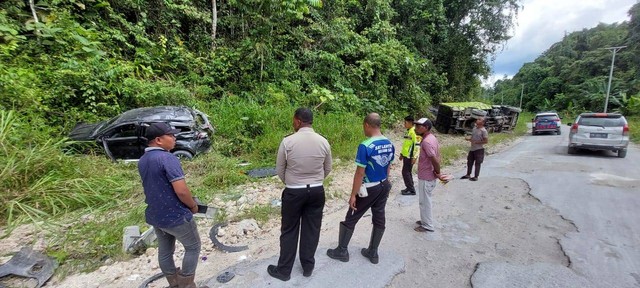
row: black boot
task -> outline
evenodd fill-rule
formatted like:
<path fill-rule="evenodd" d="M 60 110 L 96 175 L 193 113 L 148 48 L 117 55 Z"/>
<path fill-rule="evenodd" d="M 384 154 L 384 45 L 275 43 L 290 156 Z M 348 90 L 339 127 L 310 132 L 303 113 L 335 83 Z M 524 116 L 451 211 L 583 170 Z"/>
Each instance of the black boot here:
<path fill-rule="evenodd" d="M 339 236 L 339 243 L 337 248 L 333 249 L 328 249 L 327 254 L 330 258 L 342 261 L 343 262 L 348 262 L 349 260 L 348 245 L 353 234 L 354 230 L 347 228 L 344 224 L 340 223 Z"/>
<path fill-rule="evenodd" d="M 362 248 L 361 253 L 364 257 L 368 258 L 373 264 L 377 264 L 379 261 L 378 252 L 378 248 L 385 230 L 382 228 L 378 228 L 374 226 L 371 235 L 369 246 L 368 248 Z"/>

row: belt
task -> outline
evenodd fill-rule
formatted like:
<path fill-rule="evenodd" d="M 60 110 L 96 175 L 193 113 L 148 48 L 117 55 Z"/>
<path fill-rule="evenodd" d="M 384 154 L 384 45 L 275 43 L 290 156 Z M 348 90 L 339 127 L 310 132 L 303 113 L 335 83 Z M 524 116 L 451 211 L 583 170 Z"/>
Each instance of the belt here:
<path fill-rule="evenodd" d="M 285 187 L 291 189 L 295 189 L 310 188 L 319 187 L 323 185 L 323 183 L 315 183 L 315 184 L 297 185 L 285 185 Z"/>
<path fill-rule="evenodd" d="M 378 185 L 385 181 L 386 181 L 386 179 L 382 179 L 384 180 L 373 182 L 363 183 L 362 186 L 363 184 L 366 188 L 370 188 Z"/>

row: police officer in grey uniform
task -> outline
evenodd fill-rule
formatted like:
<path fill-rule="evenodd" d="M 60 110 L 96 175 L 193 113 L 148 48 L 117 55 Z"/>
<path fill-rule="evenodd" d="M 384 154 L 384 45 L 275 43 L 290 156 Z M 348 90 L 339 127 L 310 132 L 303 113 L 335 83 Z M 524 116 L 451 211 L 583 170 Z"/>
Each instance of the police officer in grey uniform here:
<path fill-rule="evenodd" d="M 298 108 L 293 117 L 293 125 L 295 133 L 284 138 L 279 147 L 277 157 L 276 168 L 279 178 L 285 183 L 285 188 L 282 193 L 280 251 L 278 265 L 269 265 L 267 271 L 272 277 L 285 281 L 289 281 L 292 268 L 295 261 L 298 240 L 300 236 L 300 260 L 305 278 L 311 276 L 315 263 L 315 253 L 319 240 L 323 209 L 325 201 L 323 181 L 331 171 L 332 159 L 330 146 L 327 140 L 319 134 L 315 133 L 312 127 L 313 115 L 309 108 Z"/>

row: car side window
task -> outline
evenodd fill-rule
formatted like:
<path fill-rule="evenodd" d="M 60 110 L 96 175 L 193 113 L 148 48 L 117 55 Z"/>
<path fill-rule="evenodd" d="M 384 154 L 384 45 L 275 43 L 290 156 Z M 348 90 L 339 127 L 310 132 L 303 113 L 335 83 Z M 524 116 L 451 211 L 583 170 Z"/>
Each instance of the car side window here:
<path fill-rule="evenodd" d="M 111 135 L 106 135 L 110 138 L 118 138 L 129 137 L 133 137 L 137 136 L 136 129 L 137 128 L 135 124 L 126 124 L 124 125 L 119 126 L 115 127 L 110 133 L 107 133 Z"/>

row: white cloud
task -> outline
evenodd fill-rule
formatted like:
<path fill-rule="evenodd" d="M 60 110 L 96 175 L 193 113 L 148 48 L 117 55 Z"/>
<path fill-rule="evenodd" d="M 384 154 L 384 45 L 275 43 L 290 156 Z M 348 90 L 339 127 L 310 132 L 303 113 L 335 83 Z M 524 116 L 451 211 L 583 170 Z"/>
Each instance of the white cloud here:
<path fill-rule="evenodd" d="M 494 63 L 492 78 L 499 79 L 505 74 L 514 75 L 524 63 L 533 61 L 553 44 L 561 40 L 566 33 L 594 27 L 601 23 L 609 23 L 620 22 L 628 20 L 627 12 L 637 0 L 524 0 L 523 7 L 516 20 L 517 25 L 512 33 L 513 37 L 507 42 L 503 51 L 499 52 Z M 615 45 L 619 43 L 611 43 Z"/>
<path fill-rule="evenodd" d="M 486 78 L 481 78 L 481 85 L 486 88 L 488 88 L 492 87 L 495 82 L 499 80 L 510 79 L 514 76 L 513 74 L 509 75 L 507 74 L 503 74 L 499 75 L 497 74 L 493 74 Z"/>

